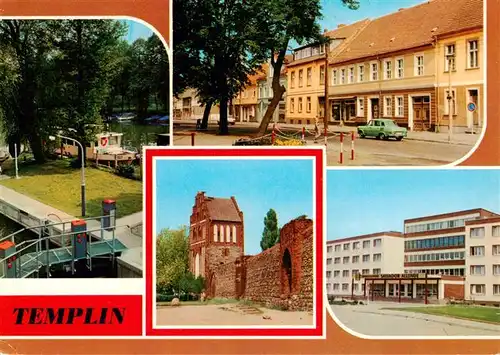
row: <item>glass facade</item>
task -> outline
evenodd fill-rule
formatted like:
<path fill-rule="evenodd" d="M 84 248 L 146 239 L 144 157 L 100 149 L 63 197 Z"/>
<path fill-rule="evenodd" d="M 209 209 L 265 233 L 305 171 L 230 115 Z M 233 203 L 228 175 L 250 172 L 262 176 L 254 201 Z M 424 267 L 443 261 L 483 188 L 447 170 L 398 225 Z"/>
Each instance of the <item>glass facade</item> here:
<path fill-rule="evenodd" d="M 427 249 L 449 247 L 464 247 L 465 243 L 465 235 L 460 235 L 456 236 L 451 236 L 441 237 L 422 239 L 418 239 L 405 241 L 405 251 L 417 250 L 422 249 Z"/>
<path fill-rule="evenodd" d="M 445 252 L 441 253 L 426 254 L 412 255 L 405 255 L 405 262 L 420 262 L 431 261 L 454 260 L 465 260 L 465 252 Z"/>
<path fill-rule="evenodd" d="M 413 233 L 431 231 L 438 230 L 447 229 L 451 228 L 464 227 L 466 221 L 475 220 L 480 217 L 471 217 L 469 218 L 465 218 L 446 221 L 441 222 L 425 223 L 407 226 L 405 228 L 405 233 Z"/>

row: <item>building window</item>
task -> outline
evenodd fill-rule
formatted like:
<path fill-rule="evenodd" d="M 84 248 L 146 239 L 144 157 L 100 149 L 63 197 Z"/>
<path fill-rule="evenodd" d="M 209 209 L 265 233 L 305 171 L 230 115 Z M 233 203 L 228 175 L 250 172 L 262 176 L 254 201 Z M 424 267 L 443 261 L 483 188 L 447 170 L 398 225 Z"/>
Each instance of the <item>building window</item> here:
<path fill-rule="evenodd" d="M 353 284 L 353 291 L 357 292 L 359 289 L 359 284 L 355 283 L 357 284 Z"/>
<path fill-rule="evenodd" d="M 444 107 L 444 113 L 445 115 L 449 115 L 449 102 L 448 98 L 449 94 L 449 90 L 445 90 L 444 94 L 445 94 L 444 100 L 445 98 Z M 456 92 L 456 90 L 454 89 L 452 89 L 452 106 L 453 110 L 452 114 L 455 115 L 457 114 Z"/>
<path fill-rule="evenodd" d="M 492 236 L 495 237 L 500 237 L 500 226 L 493 226 L 492 229 Z"/>
<path fill-rule="evenodd" d="M 350 284 L 344 283 L 342 285 L 342 291 L 348 291 L 349 285 Z"/>
<path fill-rule="evenodd" d="M 363 263 L 370 262 L 370 255 L 363 255 L 362 259 Z"/>
<path fill-rule="evenodd" d="M 465 260 L 465 252 L 444 252 L 440 253 L 421 254 L 407 255 L 405 257 L 405 262 L 409 262 L 411 263 L 418 262 L 433 261 L 456 260 Z"/>
<path fill-rule="evenodd" d="M 362 271 L 362 275 L 366 275 L 370 274 L 370 269 L 363 269 Z"/>
<path fill-rule="evenodd" d="M 344 244 L 343 245 L 343 250 L 345 251 L 349 250 L 350 246 L 350 244 L 348 243 Z"/>
<path fill-rule="evenodd" d="M 363 249 L 366 249 L 370 247 L 370 241 L 363 241 Z"/>
<path fill-rule="evenodd" d="M 295 71 L 292 71 L 291 74 L 291 81 L 290 86 L 292 89 L 295 88 Z"/>
<path fill-rule="evenodd" d="M 479 57 L 478 59 L 479 49 L 478 40 L 469 40 L 468 43 L 468 68 L 471 69 L 475 68 L 479 68 Z"/>
<path fill-rule="evenodd" d="M 339 245 L 335 245 L 335 252 L 340 252 L 341 248 L 341 247 L 340 243 Z"/>
<path fill-rule="evenodd" d="M 214 242 L 217 242 L 218 240 L 218 229 L 216 223 L 213 227 L 213 229 L 214 235 L 213 233 L 214 238 Z"/>
<path fill-rule="evenodd" d="M 310 113 L 312 108 L 311 97 L 307 97 L 306 100 L 306 108 L 308 113 Z"/>
<path fill-rule="evenodd" d="M 327 271 L 326 273 L 326 277 L 329 279 L 330 277 L 331 279 L 332 273 L 331 271 Z"/>
<path fill-rule="evenodd" d="M 373 274 L 376 275 L 380 275 L 381 273 L 381 269 L 379 268 L 374 268 L 373 270 Z"/>
<path fill-rule="evenodd" d="M 498 296 L 500 295 L 500 284 L 494 284 L 493 287 L 493 295 Z"/>
<path fill-rule="evenodd" d="M 353 256 L 352 259 L 352 263 L 359 263 L 359 256 Z"/>
<path fill-rule="evenodd" d="M 359 270 L 357 269 L 353 269 L 352 272 L 352 276 L 354 277 L 358 275 L 359 275 Z"/>
<path fill-rule="evenodd" d="M 298 100 L 298 112 L 301 113 L 303 108 L 303 101 L 301 97 Z"/>
<path fill-rule="evenodd" d="M 328 246 L 327 249 L 327 253 L 331 253 L 333 249 L 332 246 Z"/>
<path fill-rule="evenodd" d="M 236 228 L 237 227 L 233 225 L 232 228 L 232 235 L 233 243 L 237 243 Z"/>
<path fill-rule="evenodd" d="M 349 257 L 343 257 L 343 264 L 348 264 L 349 262 Z"/>
<path fill-rule="evenodd" d="M 303 87 L 303 69 L 300 69 L 299 72 L 299 80 L 298 78 L 299 82 L 298 85 L 299 87 Z"/>
<path fill-rule="evenodd" d="M 379 239 L 374 239 L 373 242 L 373 246 L 376 247 L 380 247 L 382 244 L 382 239 L 378 238 Z"/>
<path fill-rule="evenodd" d="M 384 74 L 384 79 L 388 80 L 392 79 L 392 61 L 388 60 L 390 61 L 385 61 Z"/>
<path fill-rule="evenodd" d="M 376 262 L 380 262 L 382 258 L 382 254 L 378 253 L 380 254 L 374 254 L 373 257 L 373 261 Z"/>
<path fill-rule="evenodd" d="M 451 61 L 451 69 L 452 71 L 456 71 L 455 48 L 455 44 L 450 44 L 445 46 L 445 55 L 444 59 L 445 63 L 444 68 L 445 66 L 445 72 L 448 72 L 450 63 Z M 450 59 L 448 59 L 448 56 L 454 56 Z"/>
<path fill-rule="evenodd" d="M 320 67 L 320 85 L 324 85 L 325 83 L 325 67 L 326 66 L 322 65 Z"/>
<path fill-rule="evenodd" d="M 349 270 L 343 270 L 342 275 L 343 278 L 345 278 L 349 277 Z"/>
<path fill-rule="evenodd" d="M 395 98 L 396 102 L 396 117 L 404 117 L 404 98 L 401 96 Z"/>
<path fill-rule="evenodd" d="M 500 264 L 497 264 L 493 265 L 493 275 L 496 276 L 500 276 Z"/>
<path fill-rule="evenodd" d="M 341 84 L 345 84 L 346 82 L 346 69 L 341 69 L 341 78 L 340 82 Z"/>
<path fill-rule="evenodd" d="M 326 284 L 326 289 L 329 291 L 331 288 L 331 284 L 329 283 Z"/>
<path fill-rule="evenodd" d="M 338 72 L 337 70 L 333 70 L 332 73 L 332 85 L 337 85 L 338 83 Z"/>
<path fill-rule="evenodd" d="M 479 227 L 481 228 L 471 228 L 470 233 L 471 238 L 481 238 L 485 236 L 485 228 L 483 227 Z"/>
<path fill-rule="evenodd" d="M 483 246 L 477 246 L 473 247 L 470 247 L 470 255 L 473 256 L 484 256 L 485 254 L 485 247 Z"/>
<path fill-rule="evenodd" d="M 484 295 L 485 293 L 486 288 L 484 284 L 474 284 L 470 285 L 470 293 L 473 295 Z"/>
<path fill-rule="evenodd" d="M 370 64 L 372 65 L 370 66 L 371 70 L 371 81 L 377 81 L 378 79 L 378 64 L 379 63 L 375 62 Z"/>
<path fill-rule="evenodd" d="M 340 277 L 340 271 L 339 270 L 335 270 L 334 273 L 334 278 L 336 278 Z"/>
<path fill-rule="evenodd" d="M 415 76 L 423 76 L 424 74 L 424 56 L 422 55 L 418 55 L 416 56 L 415 57 Z"/>
<path fill-rule="evenodd" d="M 349 83 L 354 83 L 355 81 L 355 74 L 354 67 L 350 67 L 349 70 Z"/>
<path fill-rule="evenodd" d="M 227 226 L 226 227 L 226 242 L 229 243 L 231 242 L 231 230 L 229 225 Z"/>
<path fill-rule="evenodd" d="M 364 98 L 357 98 L 357 116 L 360 117 L 364 117 Z M 359 241 L 358 244 L 359 246 Z"/>
<path fill-rule="evenodd" d="M 396 77 L 399 79 L 404 78 L 404 59 L 402 58 L 400 58 L 396 60 Z"/>
<path fill-rule="evenodd" d="M 353 245 L 353 250 L 359 250 L 360 248 L 360 242 L 354 242 Z"/>
<path fill-rule="evenodd" d="M 492 255 L 495 256 L 500 256 L 500 245 L 493 245 L 492 248 Z"/>
<path fill-rule="evenodd" d="M 418 239 L 407 241 L 405 241 L 405 250 L 409 250 L 428 249 L 446 247 L 463 247 L 465 242 L 465 238 L 462 234 L 462 236 L 454 236 L 442 237 L 423 239 Z"/>
<path fill-rule="evenodd" d="M 365 66 L 363 65 L 359 65 L 358 68 L 358 80 L 359 82 L 363 82 L 364 80 L 364 72 Z"/>
<path fill-rule="evenodd" d="M 384 113 L 385 117 L 392 117 L 392 97 L 388 96 L 390 97 L 385 97 L 384 104 Z"/>
<path fill-rule="evenodd" d="M 327 258 L 327 265 L 331 265 L 332 263 L 332 258 Z"/>
<path fill-rule="evenodd" d="M 290 101 L 290 113 L 294 113 L 294 98 L 291 98 Z"/>
<path fill-rule="evenodd" d="M 335 257 L 334 260 L 334 264 L 340 264 L 341 260 L 341 258 L 339 257 Z"/>
<path fill-rule="evenodd" d="M 484 276 L 485 274 L 485 266 L 483 265 L 471 265 L 470 268 L 470 275 L 475 276 Z"/>
<path fill-rule="evenodd" d="M 338 291 L 339 289 L 339 284 L 338 283 L 333 285 L 333 289 L 334 291 Z"/>
<path fill-rule="evenodd" d="M 307 86 L 311 86 L 312 84 L 312 68 L 307 68 Z"/>

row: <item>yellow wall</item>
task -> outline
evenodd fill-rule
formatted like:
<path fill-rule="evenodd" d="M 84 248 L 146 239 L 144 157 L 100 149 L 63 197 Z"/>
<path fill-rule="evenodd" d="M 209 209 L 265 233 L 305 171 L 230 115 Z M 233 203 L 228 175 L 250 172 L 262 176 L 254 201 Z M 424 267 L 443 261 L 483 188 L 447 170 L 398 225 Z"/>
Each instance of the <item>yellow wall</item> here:
<path fill-rule="evenodd" d="M 379 68 L 379 80 L 375 81 L 371 81 L 371 63 L 376 61 L 362 61 L 346 65 L 331 65 L 329 75 L 330 82 L 329 95 L 333 96 L 338 95 L 342 95 L 381 91 L 409 89 L 410 88 L 420 88 L 431 87 L 435 85 L 435 52 L 433 47 L 425 50 L 419 50 L 405 53 L 400 55 L 381 57 L 378 62 Z M 420 76 L 416 76 L 414 70 L 415 56 L 421 53 L 424 55 L 424 75 Z M 353 83 L 340 84 L 341 74 L 341 69 L 346 69 L 346 83 L 349 76 L 349 68 L 354 66 L 355 82 Z M 384 64 L 386 60 L 392 60 L 392 79 L 384 79 Z M 404 74 L 403 78 L 396 78 L 397 66 L 397 59 L 404 58 Z M 358 82 L 359 65 L 364 65 L 364 82 Z M 333 70 L 337 70 L 338 81 L 338 85 L 332 85 L 333 81 Z"/>
<path fill-rule="evenodd" d="M 245 89 L 237 96 L 236 100 L 234 100 L 233 104 L 238 105 L 257 105 L 258 98 L 257 91 L 257 85 L 252 85 L 245 87 Z"/>
<path fill-rule="evenodd" d="M 291 119 L 296 123 L 308 123 L 306 122 L 313 123 L 315 118 L 321 116 L 319 105 L 318 97 L 324 97 L 324 92 L 325 88 L 324 84 L 320 84 L 320 67 L 324 65 L 324 60 L 317 60 L 287 68 L 287 74 L 286 119 L 289 123 Z M 303 70 L 303 85 L 299 87 L 299 71 Z M 307 71 L 309 67 L 311 70 L 311 79 L 309 85 Z M 302 98 L 302 111 L 299 113 L 299 99 Z M 307 106 L 308 98 L 310 98 L 311 104 L 310 111 Z M 295 82 L 292 86 L 292 73 L 295 73 Z M 291 103 L 293 99 L 294 104 L 294 108 L 292 113 Z"/>

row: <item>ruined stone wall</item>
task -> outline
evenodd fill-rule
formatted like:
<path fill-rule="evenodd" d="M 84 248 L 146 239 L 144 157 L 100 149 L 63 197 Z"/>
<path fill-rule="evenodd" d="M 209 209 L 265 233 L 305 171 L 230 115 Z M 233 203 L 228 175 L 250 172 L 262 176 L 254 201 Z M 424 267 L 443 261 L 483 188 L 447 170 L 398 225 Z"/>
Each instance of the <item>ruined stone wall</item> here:
<path fill-rule="evenodd" d="M 210 275 L 211 272 L 216 272 L 219 266 L 231 263 L 233 263 L 242 256 L 243 252 L 240 246 L 220 246 L 212 245 L 208 248 L 206 248 L 205 255 L 205 262 L 204 264 L 206 272 L 206 275 Z"/>
<path fill-rule="evenodd" d="M 314 242 L 312 226 L 304 231 L 306 235 L 303 240 L 302 247 L 302 263 L 300 285 L 300 292 L 295 299 L 292 295 L 292 303 L 290 306 L 291 309 L 301 309 L 312 310 L 313 306 L 314 282 Z"/>
<path fill-rule="evenodd" d="M 246 270 L 246 280 L 244 290 L 244 299 L 263 304 L 269 307 L 276 305 L 280 298 L 280 249 L 279 244 L 270 248 L 255 256 L 246 258 L 244 266 Z"/>
<path fill-rule="evenodd" d="M 219 265 L 214 268 L 214 275 L 215 279 L 214 284 L 213 297 L 218 298 L 235 298 L 236 290 L 236 267 L 235 262 L 231 262 L 223 265 Z"/>

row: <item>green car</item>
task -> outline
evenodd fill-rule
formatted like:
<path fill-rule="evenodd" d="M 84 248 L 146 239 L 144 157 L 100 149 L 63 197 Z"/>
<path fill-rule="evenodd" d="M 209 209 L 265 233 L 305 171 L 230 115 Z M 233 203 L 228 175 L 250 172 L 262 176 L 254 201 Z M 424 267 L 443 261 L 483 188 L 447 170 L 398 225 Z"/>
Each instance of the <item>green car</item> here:
<path fill-rule="evenodd" d="M 370 137 L 374 137 L 378 139 L 382 139 L 387 140 L 390 138 L 394 138 L 399 141 L 400 141 L 407 136 L 407 129 L 403 127 L 398 126 L 397 123 L 390 119 L 375 119 L 370 121 L 367 125 L 358 127 L 358 133 L 361 138 Z"/>

